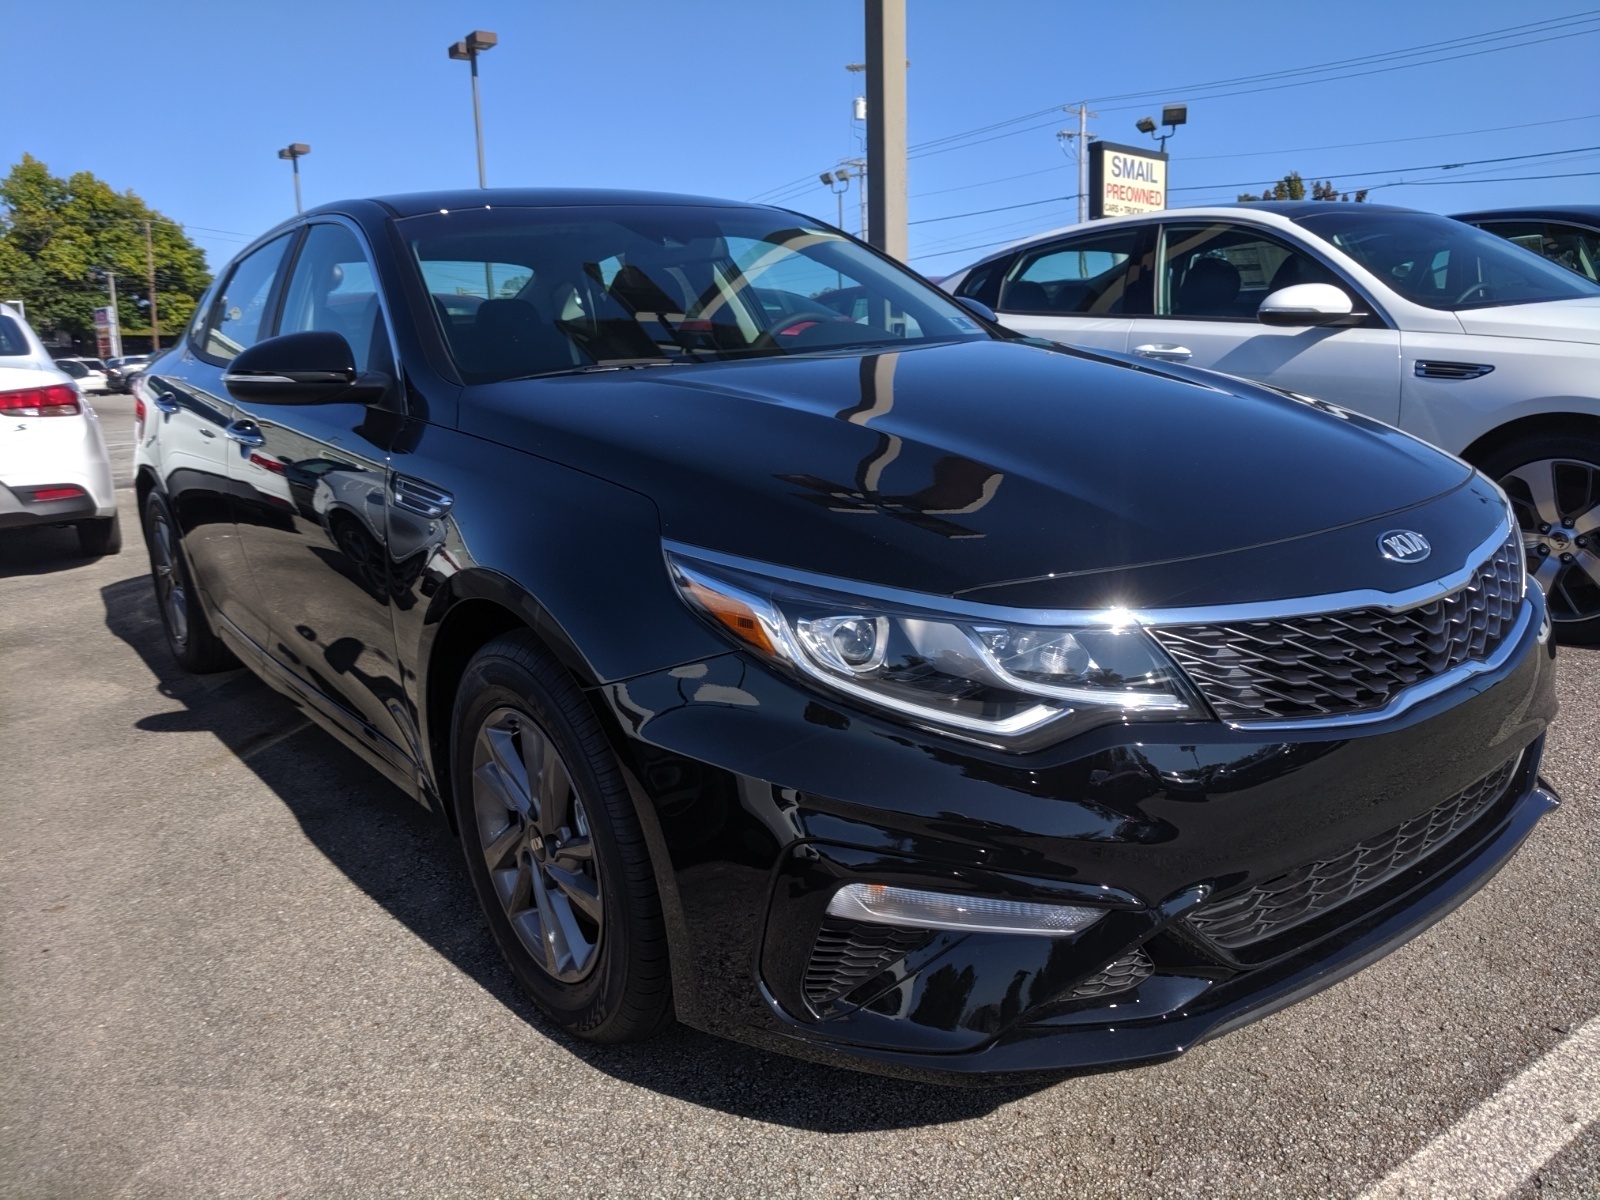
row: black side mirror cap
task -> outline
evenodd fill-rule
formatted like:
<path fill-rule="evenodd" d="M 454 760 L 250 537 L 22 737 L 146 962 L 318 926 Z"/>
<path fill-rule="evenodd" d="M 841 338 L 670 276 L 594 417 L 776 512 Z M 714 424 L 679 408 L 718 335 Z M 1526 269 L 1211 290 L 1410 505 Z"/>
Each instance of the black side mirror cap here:
<path fill-rule="evenodd" d="M 267 339 L 242 351 L 230 363 L 222 379 L 230 394 L 242 403 L 310 405 L 335 402 L 367 403 L 380 397 L 389 387 L 388 377 L 376 372 L 357 373 L 353 352 L 343 335 L 330 331 L 302 331 Z"/>
<path fill-rule="evenodd" d="M 961 296 L 955 297 L 957 302 L 975 315 L 991 323 L 998 323 L 998 316 L 994 310 L 976 299 Z"/>

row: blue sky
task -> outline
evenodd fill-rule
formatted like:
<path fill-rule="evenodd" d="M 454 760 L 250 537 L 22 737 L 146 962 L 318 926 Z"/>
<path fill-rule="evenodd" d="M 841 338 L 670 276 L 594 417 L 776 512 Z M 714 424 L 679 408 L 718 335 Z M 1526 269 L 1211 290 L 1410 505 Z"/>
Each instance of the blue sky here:
<path fill-rule="evenodd" d="M 831 220 L 836 202 L 813 177 L 859 149 L 849 110 L 859 82 L 843 68 L 863 55 L 860 0 L 763 3 L 687 0 L 559 4 L 440 0 L 274 0 L 273 4 L 87 0 L 69 7 L 10 5 L 0 59 L 9 119 L 0 123 L 0 161 L 31 152 L 60 174 L 86 169 L 137 193 L 188 229 L 218 267 L 245 241 L 293 211 L 289 168 L 274 152 L 293 140 L 313 145 L 302 165 L 307 205 L 337 198 L 476 183 L 467 65 L 447 60 L 446 45 L 475 27 L 498 31 L 502 43 L 482 60 L 489 184 L 637 187 L 744 198 L 773 193 L 789 205 Z M 1087 98 L 1101 115 L 1090 131 L 1111 141 L 1138 142 L 1133 122 L 1166 100 L 1190 102 L 1190 122 L 1169 145 L 1173 204 L 1230 199 L 1248 183 L 1258 189 L 1292 169 L 1348 185 L 1415 181 L 1374 191 L 1372 199 L 1443 211 L 1524 203 L 1600 201 L 1600 169 L 1600 10 L 1569 4 L 1428 0 L 1341 0 L 1339 4 L 1050 3 L 1039 0 L 909 0 L 909 139 L 913 146 L 1033 113 L 1040 115 L 911 158 L 912 261 L 930 274 L 955 270 L 991 244 L 1072 221 L 1076 178 L 1054 135 L 1069 119 L 1046 109 Z M 1472 55 L 1394 71 L 1383 61 L 1344 68 L 1367 74 L 1284 88 L 1280 79 L 1205 91 L 1193 85 L 1374 55 L 1589 12 L 1590 21 L 1432 53 Z M 1515 155 L 1546 156 L 1439 170 L 1440 165 Z M 957 214 L 1025 203 L 1030 207 L 945 219 Z M 1485 183 L 1483 176 L 1569 175 Z M 1486 54 L 1477 51 L 1518 41 L 1534 43 Z"/>

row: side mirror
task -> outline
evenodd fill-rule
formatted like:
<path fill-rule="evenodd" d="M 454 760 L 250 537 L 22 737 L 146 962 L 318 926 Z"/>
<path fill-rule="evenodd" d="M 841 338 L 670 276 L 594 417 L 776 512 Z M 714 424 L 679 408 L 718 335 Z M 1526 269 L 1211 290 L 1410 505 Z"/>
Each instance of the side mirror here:
<path fill-rule="evenodd" d="M 1327 326 L 1357 324 L 1370 314 L 1356 311 L 1348 294 L 1334 285 L 1325 283 L 1306 283 L 1286 287 L 1270 294 L 1260 303 L 1257 315 L 1260 323 L 1276 326 Z"/>
<path fill-rule="evenodd" d="M 232 397 L 246 403 L 310 405 L 334 402 L 366 403 L 382 393 L 389 380 L 375 373 L 357 375 L 352 348 L 341 334 L 329 331 L 306 331 L 275 336 L 244 350 L 231 361 L 222 379 Z"/>
<path fill-rule="evenodd" d="M 958 303 L 974 314 L 992 323 L 998 323 L 998 317 L 994 310 L 981 302 L 969 297 L 955 297 Z"/>

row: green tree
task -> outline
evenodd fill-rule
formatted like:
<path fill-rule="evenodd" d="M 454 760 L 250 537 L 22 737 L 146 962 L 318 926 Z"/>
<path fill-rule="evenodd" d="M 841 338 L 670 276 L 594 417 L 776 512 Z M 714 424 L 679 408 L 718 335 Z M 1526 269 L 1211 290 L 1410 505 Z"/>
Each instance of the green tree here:
<path fill-rule="evenodd" d="M 1304 200 L 1307 195 L 1306 183 L 1297 171 L 1292 171 L 1259 194 L 1244 193 L 1237 196 L 1240 202 L 1282 200 Z M 1361 189 L 1352 194 L 1339 192 L 1330 181 L 1313 181 L 1310 190 L 1310 199 L 1318 201 L 1334 201 L 1338 200 L 1362 202 L 1366 200 L 1368 189 Z"/>
<path fill-rule="evenodd" d="M 105 271 L 116 272 L 119 322 L 124 332 L 137 335 L 150 333 L 145 224 L 149 223 L 155 270 L 158 317 L 165 344 L 185 326 L 210 279 L 203 251 L 189 240 L 180 226 L 149 206 L 132 191 L 119 193 L 88 171 L 63 179 L 52 175 L 45 164 L 26 153 L 0 183 L 0 298 L 25 301 L 30 322 L 43 333 L 61 331 L 76 339 L 93 339 L 93 309 L 108 302 Z"/>

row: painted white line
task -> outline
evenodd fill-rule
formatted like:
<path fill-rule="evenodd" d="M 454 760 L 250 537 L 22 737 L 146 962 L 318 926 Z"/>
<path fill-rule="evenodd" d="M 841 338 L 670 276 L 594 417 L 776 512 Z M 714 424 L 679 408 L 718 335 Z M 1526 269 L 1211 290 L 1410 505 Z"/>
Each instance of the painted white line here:
<path fill-rule="evenodd" d="M 1363 1194 L 1360 1200 L 1391 1200 L 1422 1197 L 1499 1197 L 1507 1195 L 1600 1117 L 1600 1019 L 1592 1019 L 1454 1124 L 1451 1128 Z"/>

